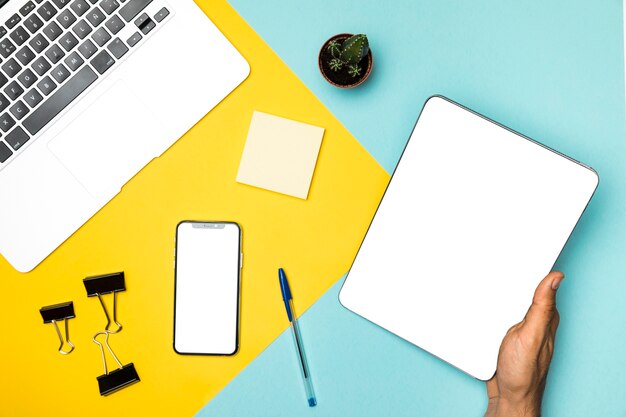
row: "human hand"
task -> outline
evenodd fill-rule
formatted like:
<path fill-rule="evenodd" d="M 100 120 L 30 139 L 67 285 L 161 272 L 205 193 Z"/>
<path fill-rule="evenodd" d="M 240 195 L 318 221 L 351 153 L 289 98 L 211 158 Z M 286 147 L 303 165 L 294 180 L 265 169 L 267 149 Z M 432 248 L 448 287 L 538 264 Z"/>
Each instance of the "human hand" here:
<path fill-rule="evenodd" d="M 489 401 L 485 417 L 540 417 L 541 403 L 549 367 L 553 353 L 555 337 L 560 318 L 556 306 L 556 291 L 564 277 L 563 273 L 555 271 L 547 275 L 538 286 L 535 292 L 532 303 L 524 319 L 509 330 L 504 338 L 500 349 L 495 376 L 486 383 Z"/>

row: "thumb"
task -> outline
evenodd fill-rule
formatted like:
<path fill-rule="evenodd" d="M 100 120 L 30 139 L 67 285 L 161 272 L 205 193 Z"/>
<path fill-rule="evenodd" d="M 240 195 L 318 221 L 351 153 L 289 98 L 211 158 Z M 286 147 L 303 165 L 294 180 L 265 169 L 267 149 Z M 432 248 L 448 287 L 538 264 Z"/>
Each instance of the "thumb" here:
<path fill-rule="evenodd" d="M 532 303 L 527 313 L 525 320 L 525 324 L 532 328 L 547 328 L 549 325 L 556 311 L 556 292 L 561 282 L 564 278 L 563 272 L 553 271 L 548 274 L 540 283 L 535 291 Z"/>
<path fill-rule="evenodd" d="M 488 398 L 489 400 L 493 400 L 498 398 L 500 394 L 498 384 L 497 377 L 494 375 L 490 380 L 486 381 L 486 387 Z"/>

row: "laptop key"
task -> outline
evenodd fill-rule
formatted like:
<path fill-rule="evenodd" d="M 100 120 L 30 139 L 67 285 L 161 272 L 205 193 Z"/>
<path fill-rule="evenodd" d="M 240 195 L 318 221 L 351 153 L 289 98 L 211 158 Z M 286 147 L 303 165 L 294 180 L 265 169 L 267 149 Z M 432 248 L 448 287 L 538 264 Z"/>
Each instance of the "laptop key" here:
<path fill-rule="evenodd" d="M 52 64 L 55 64 L 61 60 L 65 55 L 65 54 L 61 48 L 56 44 L 54 44 L 47 50 L 45 54 L 48 58 Z"/>
<path fill-rule="evenodd" d="M 147 35 L 150 31 L 156 27 L 156 25 L 153 20 L 149 18 L 149 16 L 145 13 L 139 17 L 135 22 L 136 25 L 141 31 L 144 35 Z"/>
<path fill-rule="evenodd" d="M 44 20 L 45 21 L 49 21 L 53 16 L 57 14 L 57 11 L 54 7 L 49 1 L 46 1 L 42 6 L 41 5 L 37 11 L 37 12 Z"/>
<path fill-rule="evenodd" d="M 83 14 L 87 12 L 87 11 L 90 7 L 88 3 L 84 0 L 75 0 L 70 6 L 70 7 L 79 17 L 83 16 Z"/>
<path fill-rule="evenodd" d="M 149 15 L 146 13 L 142 13 L 134 22 L 134 23 L 139 29 L 141 25 L 142 25 L 149 19 Z"/>
<path fill-rule="evenodd" d="M 9 78 L 13 78 L 20 71 L 22 67 L 21 66 L 14 58 L 10 58 L 7 62 L 2 65 L 2 70 L 6 73 Z"/>
<path fill-rule="evenodd" d="M 22 65 L 26 65 L 30 63 L 35 57 L 35 56 L 34 52 L 27 46 L 25 46 L 17 52 L 16 56 Z"/>
<path fill-rule="evenodd" d="M 116 15 L 107 21 L 105 25 L 113 35 L 116 35 L 125 25 L 121 19 Z"/>
<path fill-rule="evenodd" d="M 3 87 L 8 82 L 8 78 L 2 73 L 0 73 L 0 87 Z"/>
<path fill-rule="evenodd" d="M 60 9 L 64 8 L 64 7 L 70 3 L 70 0 L 52 0 L 56 6 Z"/>
<path fill-rule="evenodd" d="M 67 32 L 60 38 L 59 42 L 62 46 L 67 52 L 71 51 L 78 43 L 78 41 L 76 37 L 71 32 Z"/>
<path fill-rule="evenodd" d="M 97 7 L 96 7 L 90 11 L 87 15 L 86 17 L 89 22 L 94 27 L 96 27 L 100 25 L 105 19 L 106 18 L 103 12 Z"/>
<path fill-rule="evenodd" d="M 88 34 L 92 32 L 92 28 L 91 27 L 87 22 L 86 20 L 82 19 L 72 28 L 72 30 L 81 40 L 85 38 Z"/>
<path fill-rule="evenodd" d="M 70 73 L 68 69 L 63 64 L 59 64 L 56 68 L 52 70 L 51 74 L 55 81 L 60 84 L 61 83 L 69 77 Z"/>
<path fill-rule="evenodd" d="M 164 7 L 156 14 L 155 14 L 154 18 L 158 24 L 159 23 L 162 22 L 170 13 L 168 9 Z"/>
<path fill-rule="evenodd" d="M 28 68 L 22 72 L 17 78 L 20 83 L 26 88 L 28 88 L 34 84 L 36 82 L 37 78 L 33 72 L 29 69 Z"/>
<path fill-rule="evenodd" d="M 19 99 L 10 109 L 10 111 L 17 120 L 21 120 L 29 111 L 28 107 L 20 100 Z"/>
<path fill-rule="evenodd" d="M 43 25 L 43 24 L 42 20 L 35 14 L 33 14 L 26 18 L 24 22 L 24 26 L 28 29 L 30 33 L 34 33 L 38 31 Z"/>
<path fill-rule="evenodd" d="M 102 75 L 115 63 L 114 59 L 112 58 L 106 50 L 103 50 L 99 53 L 90 61 L 92 66 Z"/>
<path fill-rule="evenodd" d="M 20 16 L 17 14 L 15 14 L 9 18 L 5 23 L 8 29 L 11 29 L 17 25 L 21 20 Z"/>
<path fill-rule="evenodd" d="M 77 20 L 73 13 L 68 9 L 66 9 L 59 14 L 56 19 L 58 23 L 66 29 L 70 27 Z"/>
<path fill-rule="evenodd" d="M 118 2 L 115 0 L 102 0 L 99 4 L 100 7 L 109 15 L 110 15 L 120 6 Z"/>
<path fill-rule="evenodd" d="M 0 141 L 0 163 L 5 163 L 8 159 L 13 153 L 4 142 Z"/>
<path fill-rule="evenodd" d="M 32 1 L 28 1 L 25 5 L 20 8 L 19 11 L 22 16 L 26 16 L 32 11 L 35 9 L 35 5 Z"/>
<path fill-rule="evenodd" d="M 129 49 L 119 38 L 115 38 L 107 47 L 107 48 L 113 55 L 116 59 L 119 59 L 126 54 L 129 50 Z"/>
<path fill-rule="evenodd" d="M 0 129 L 4 132 L 8 132 L 15 124 L 16 123 L 14 119 L 10 116 L 8 112 L 4 112 L 0 117 Z"/>
<path fill-rule="evenodd" d="M 18 28 L 13 31 L 10 35 L 11 39 L 19 46 L 26 42 L 30 36 L 26 30 L 21 26 L 18 27 Z"/>
<path fill-rule="evenodd" d="M 142 38 L 142 36 L 139 32 L 135 32 L 127 41 L 127 42 L 130 47 L 134 47 Z"/>
<path fill-rule="evenodd" d="M 76 71 L 84 62 L 84 61 L 76 51 L 73 51 L 64 61 L 67 66 L 68 66 L 71 71 Z"/>
<path fill-rule="evenodd" d="M 119 14 L 123 17 L 126 22 L 130 22 L 133 19 L 149 5 L 153 0 L 131 0 L 119 10 Z"/>
<path fill-rule="evenodd" d="M 78 48 L 78 50 L 85 59 L 89 59 L 97 50 L 97 48 L 93 43 L 91 40 L 87 39 L 86 41 L 81 44 Z"/>
<path fill-rule="evenodd" d="M 0 93 L 0 112 L 4 110 L 9 106 L 10 102 L 10 101 L 4 94 Z"/>
<path fill-rule="evenodd" d="M 12 100 L 14 100 L 18 98 L 24 91 L 21 86 L 16 82 L 18 81 L 13 81 L 6 86 L 8 87 L 5 87 L 4 91 L 8 97 Z"/>
<path fill-rule="evenodd" d="M 97 29 L 96 31 L 91 37 L 100 47 L 104 46 L 111 38 L 111 36 L 108 32 L 104 27 Z"/>
<path fill-rule="evenodd" d="M 43 76 L 51 67 L 50 63 L 44 58 L 46 57 L 41 56 L 35 60 L 31 67 L 39 76 Z"/>
<path fill-rule="evenodd" d="M 16 151 L 20 149 L 29 139 L 29 137 L 25 131 L 22 128 L 18 126 L 5 137 L 5 141 Z"/>
<path fill-rule="evenodd" d="M 43 33 L 47 36 L 50 41 L 54 41 L 55 40 L 61 35 L 62 31 L 62 30 L 58 25 L 56 22 L 51 22 L 49 25 L 44 28 Z"/>
<path fill-rule="evenodd" d="M 45 48 L 49 46 L 49 43 L 42 34 L 37 34 L 29 43 L 29 44 L 35 52 L 39 54 L 43 52 Z"/>
<path fill-rule="evenodd" d="M 37 86 L 42 93 L 47 96 L 54 90 L 57 88 L 56 84 L 49 76 L 45 76 L 37 85 Z"/>
<path fill-rule="evenodd" d="M 2 57 L 6 58 L 14 52 L 16 48 L 14 44 L 12 43 L 10 39 L 6 38 L 5 38 L 0 41 L 0 55 L 2 55 Z"/>
<path fill-rule="evenodd" d="M 32 108 L 34 108 L 37 104 L 43 100 L 43 98 L 41 94 L 34 88 L 29 91 L 29 92 L 25 94 L 23 98 L 26 103 Z"/>
<path fill-rule="evenodd" d="M 2 37 L 6 35 L 8 33 L 6 28 L 4 26 L 0 26 L 0 37 Z"/>
<path fill-rule="evenodd" d="M 80 70 L 35 110 L 23 120 L 22 124 L 31 135 L 35 135 L 84 91 L 98 78 L 96 74 L 89 66 L 85 66 Z"/>

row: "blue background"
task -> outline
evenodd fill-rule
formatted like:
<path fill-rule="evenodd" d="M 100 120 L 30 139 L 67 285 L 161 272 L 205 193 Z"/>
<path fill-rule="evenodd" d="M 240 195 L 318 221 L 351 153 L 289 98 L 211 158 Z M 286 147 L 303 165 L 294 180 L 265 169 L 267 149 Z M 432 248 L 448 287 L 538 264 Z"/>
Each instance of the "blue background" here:
<path fill-rule="evenodd" d="M 601 177 L 599 189 L 556 265 L 568 277 L 559 291 L 558 303 L 562 318 L 544 402 L 544 416 L 626 416 L 626 275 L 626 153 L 622 11 L 622 0 L 591 2 L 578 0 L 530 1 L 518 2 L 495 0 L 381 1 L 319 0 L 306 2 L 287 0 L 230 0 L 231 4 L 389 173 L 393 170 L 426 97 L 439 93 L 595 168 Z M 342 308 L 337 301 L 338 283 L 303 316 L 302 329 L 320 405 L 314 409 L 307 408 L 290 334 L 285 332 L 202 411 L 200 415 L 249 416 L 396 416 L 481 416 L 486 406 L 484 385 Z M 367 33 L 374 56 L 374 70 L 368 82 L 348 92 L 328 85 L 319 74 L 316 63 L 319 48 L 333 33 Z"/>

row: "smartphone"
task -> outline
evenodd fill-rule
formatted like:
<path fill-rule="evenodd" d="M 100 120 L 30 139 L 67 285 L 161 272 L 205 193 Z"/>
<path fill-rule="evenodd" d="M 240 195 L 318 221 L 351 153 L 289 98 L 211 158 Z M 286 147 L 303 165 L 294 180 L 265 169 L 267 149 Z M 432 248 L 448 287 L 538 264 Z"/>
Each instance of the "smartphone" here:
<path fill-rule="evenodd" d="M 177 225 L 176 234 L 175 262 L 174 338 L 173 345 L 175 351 L 180 354 L 207 355 L 232 355 L 237 352 L 239 343 L 239 315 L 240 281 L 243 255 L 241 251 L 242 230 L 236 222 L 226 222 L 183 221 Z"/>

